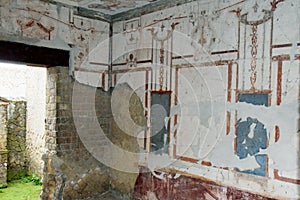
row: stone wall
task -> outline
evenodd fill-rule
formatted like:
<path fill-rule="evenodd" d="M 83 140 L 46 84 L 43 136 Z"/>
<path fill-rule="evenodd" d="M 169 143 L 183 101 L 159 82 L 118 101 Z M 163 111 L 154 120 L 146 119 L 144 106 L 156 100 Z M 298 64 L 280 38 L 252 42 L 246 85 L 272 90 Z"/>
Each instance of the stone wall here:
<path fill-rule="evenodd" d="M 1 154 L 0 170 L 1 184 L 5 185 L 7 181 L 18 179 L 23 176 L 27 175 L 28 170 L 28 166 L 26 148 L 26 102 L 22 101 L 10 101 L 8 100 L 4 102 L 0 101 L 0 130 L 1 128 L 0 137 L 0 156 Z"/>
<path fill-rule="evenodd" d="M 8 110 L 8 130 L 7 139 L 8 161 L 8 172 L 7 177 L 8 181 L 12 180 L 17 179 L 27 174 L 28 166 L 26 148 L 26 102 L 22 101 L 13 102 L 15 101 L 9 103 Z"/>
<path fill-rule="evenodd" d="M 32 67 L 28 66 L 4 63 L 0 63 L 0 70 L 2 71 L 2 75 L 0 78 L 0 96 L 10 100 L 17 101 L 26 101 L 27 105 L 26 122 L 26 147 L 28 163 L 28 173 L 32 174 L 34 173 L 40 177 L 42 176 L 43 162 L 41 158 L 45 148 L 45 106 L 46 77 L 46 73 L 47 69 L 40 67 Z"/>
<path fill-rule="evenodd" d="M 138 173 L 138 154 L 131 158 L 121 154 L 116 153 L 113 149 L 115 145 L 134 153 L 139 153 L 139 147 L 135 138 L 127 134 L 118 127 L 120 125 L 112 118 L 111 101 L 111 92 L 106 92 L 101 89 L 85 85 L 75 81 L 69 76 L 67 68 L 60 67 L 48 68 L 47 98 L 46 140 L 48 151 L 43 158 L 45 162 L 42 199 L 58 199 L 63 197 L 65 199 L 80 199 L 98 196 L 112 189 L 121 192 L 124 198 L 128 198 L 131 196 Z M 123 85 L 118 91 L 125 91 L 122 95 L 131 94 L 130 112 L 135 122 L 144 128 L 145 122 L 143 112 L 143 108 L 139 98 L 128 85 Z M 127 173 L 120 171 L 119 165 L 126 165 L 133 162 L 133 166 L 129 166 Z"/>
<path fill-rule="evenodd" d="M 69 75 L 68 68 L 58 67 L 48 69 L 47 96 L 46 141 L 48 152 L 43 158 L 45 162 L 42 199 L 81 199 L 100 195 L 109 190 L 109 169 L 104 165 L 93 157 L 82 143 L 79 135 L 74 123 L 72 108 L 72 101 L 74 101 L 73 91 L 74 84 L 78 84 Z M 79 85 L 81 93 L 78 98 L 85 98 L 91 92 L 95 94 L 96 89 L 87 86 Z M 102 102 L 101 107 L 106 109 L 108 94 L 98 89 L 97 92 L 97 100 Z M 82 106 L 90 106 L 85 101 L 81 101 Z M 87 132 L 89 127 L 85 127 Z M 101 111 L 104 113 L 105 109 Z M 102 120 L 108 122 L 108 120 Z"/>
<path fill-rule="evenodd" d="M 7 106 L 8 104 L 9 103 L 0 101 L 0 185 L 1 185 L 5 186 L 7 183 Z"/>
<path fill-rule="evenodd" d="M 86 84 L 101 86 L 106 89 L 110 83 L 106 80 L 113 80 L 113 86 L 125 81 L 133 88 L 142 88 L 141 95 L 146 112 L 149 128 L 146 133 L 147 138 L 144 146 L 149 158 L 138 164 L 147 164 L 154 176 L 163 177 L 154 173 L 155 169 L 166 163 L 174 165 L 167 168 L 176 168 L 176 176 L 184 172 L 185 175 L 221 183 L 230 194 L 232 186 L 238 189 L 285 199 L 299 199 L 299 106 L 299 14 L 300 1 L 288 0 L 279 0 L 245 1 L 233 2 L 229 0 L 209 1 L 197 1 L 148 14 L 133 19 L 113 23 L 113 49 L 108 48 L 108 23 L 77 16 L 72 8 L 36 1 L 7 1 L 0 4 L 1 16 L 0 30 L 2 40 L 14 40 L 31 44 L 67 49 L 72 46 L 71 71 L 81 75 Z M 47 128 L 46 139 L 49 152 L 45 156 L 44 199 L 78 198 L 97 195 L 97 190 L 90 193 L 89 180 L 95 171 L 105 179 L 99 178 L 101 189 L 97 189 L 99 194 L 109 188 L 107 173 L 112 176 L 112 186 L 126 194 L 135 177 L 126 180 L 126 175 L 112 172 L 99 161 L 121 172 L 124 167 L 136 168 L 134 161 L 136 157 L 126 160 L 127 154 L 112 145 L 111 141 L 115 140 L 116 145 L 125 149 L 129 142 L 135 148 L 135 141 L 126 136 L 118 136 L 114 139 L 113 134 L 124 131 L 128 126 L 115 128 L 109 116 L 108 104 L 103 103 L 98 109 L 108 115 L 99 120 L 95 112 L 95 88 L 79 84 L 74 98 L 74 82 L 68 75 L 67 69 L 50 68 L 48 78 L 54 82 L 48 82 Z M 151 92 L 160 89 L 172 93 L 171 101 L 170 132 L 169 155 L 151 155 L 151 111 Z M 112 78 L 107 75 L 108 53 L 113 53 L 114 69 Z M 191 189 L 184 179 L 180 179 L 174 184 L 181 184 L 179 189 L 187 193 Z M 109 101 L 109 94 L 99 90 L 100 96 Z M 96 76 L 99 82 L 92 84 L 91 76 Z M 127 119 L 121 118 L 120 122 L 129 123 Z M 163 184 L 159 183 L 157 189 L 164 188 Z M 116 99 L 123 100 L 124 96 L 117 96 Z M 232 198 L 237 196 L 231 195 L 223 198 Z M 126 138 L 123 143 L 118 138 Z M 165 66 L 158 69 L 157 64 Z M 121 180 L 129 181 L 123 185 Z M 85 191 L 82 195 L 79 191 Z"/>
<path fill-rule="evenodd" d="M 7 185 L 7 151 L 3 150 L 1 150 L 0 153 L 0 185 L 5 186 Z"/>

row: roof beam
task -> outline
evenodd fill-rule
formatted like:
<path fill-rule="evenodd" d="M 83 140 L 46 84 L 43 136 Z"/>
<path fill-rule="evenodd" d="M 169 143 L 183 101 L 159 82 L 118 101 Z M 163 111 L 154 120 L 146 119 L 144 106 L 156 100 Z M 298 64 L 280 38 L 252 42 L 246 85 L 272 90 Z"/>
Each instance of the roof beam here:
<path fill-rule="evenodd" d="M 4 41 L 0 41 L 0 61 L 6 62 L 10 62 L 24 64 L 42 66 L 48 67 L 55 66 L 64 66 L 68 67 L 69 65 L 70 54 L 69 51 L 44 47 L 29 45 L 21 43 Z"/>
<path fill-rule="evenodd" d="M 40 0 L 42 1 L 60 6 L 64 6 L 70 8 L 74 10 L 76 15 L 78 15 L 92 19 L 94 19 L 111 23 L 118 22 L 116 21 L 129 20 L 147 14 L 168 8 L 177 6 L 195 1 L 198 1 L 196 0 L 165 0 L 155 1 L 148 4 L 144 6 L 136 8 L 126 11 L 112 15 L 101 13 L 103 12 L 92 10 L 94 9 L 90 9 L 80 6 L 77 2 L 77 4 L 64 3 L 64 1 L 50 0 Z"/>
<path fill-rule="evenodd" d="M 111 22 L 115 22 L 125 20 L 129 20 L 147 14 L 157 11 L 177 6 L 195 1 L 198 1 L 196 0 L 159 0 L 161 1 L 156 1 L 148 4 L 144 6 L 139 8 L 135 8 L 127 11 L 116 14 L 111 16 Z"/>

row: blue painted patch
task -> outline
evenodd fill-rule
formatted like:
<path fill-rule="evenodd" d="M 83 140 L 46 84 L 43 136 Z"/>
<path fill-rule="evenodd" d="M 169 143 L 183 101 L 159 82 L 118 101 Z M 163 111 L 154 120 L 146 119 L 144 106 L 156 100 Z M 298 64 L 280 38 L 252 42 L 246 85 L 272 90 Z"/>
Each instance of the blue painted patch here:
<path fill-rule="evenodd" d="M 260 166 L 259 168 L 252 170 L 245 170 L 241 172 L 262 176 L 266 176 L 267 155 L 255 155 L 262 149 L 267 149 L 267 131 L 263 124 L 259 120 L 248 117 L 246 121 L 239 120 L 237 126 L 236 150 L 237 155 L 240 159 L 244 159 L 249 156 L 255 156 L 256 161 Z M 263 105 L 268 106 L 268 94 L 239 94 L 239 102 L 245 102 L 250 103 L 256 105 Z"/>
<path fill-rule="evenodd" d="M 238 96 L 239 102 L 243 102 L 250 103 L 254 105 L 261 105 L 268 106 L 268 94 L 239 94 Z"/>
<path fill-rule="evenodd" d="M 256 119 L 253 119 L 249 117 L 248 116 L 247 121 L 243 121 L 239 120 L 237 130 L 238 130 L 237 141 L 236 140 L 237 154 L 240 159 L 246 158 L 248 155 L 252 156 L 259 152 L 260 149 L 266 149 L 267 145 L 267 130 L 265 129 L 263 124 Z M 251 129 L 252 126 L 252 131 Z"/>
<path fill-rule="evenodd" d="M 244 170 L 242 171 L 238 169 L 237 171 L 245 173 L 252 174 L 260 176 L 266 176 L 266 163 L 267 155 L 256 155 L 255 158 L 257 162 L 260 166 L 260 167 L 253 170 Z"/>

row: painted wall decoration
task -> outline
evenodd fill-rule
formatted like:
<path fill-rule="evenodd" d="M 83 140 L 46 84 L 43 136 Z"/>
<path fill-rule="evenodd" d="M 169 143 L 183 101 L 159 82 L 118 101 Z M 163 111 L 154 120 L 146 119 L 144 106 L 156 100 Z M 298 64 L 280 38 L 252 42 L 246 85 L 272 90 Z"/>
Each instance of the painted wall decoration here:
<path fill-rule="evenodd" d="M 39 43 L 72 49 L 72 58 L 71 73 L 79 82 L 108 90 L 110 86 L 116 87 L 120 84 L 127 83 L 136 93 L 143 103 L 147 125 L 141 133 L 140 151 L 144 153 L 139 164 L 147 166 L 156 178 L 165 181 L 166 171 L 172 171 L 171 179 L 176 182 L 176 177 L 184 175 L 196 178 L 200 177 L 220 183 L 226 187 L 232 187 L 277 198 L 299 199 L 300 194 L 299 159 L 299 100 L 300 36 L 299 18 L 300 2 L 292 0 L 233 0 L 203 1 L 199 0 L 141 16 L 133 19 L 113 22 L 110 28 L 108 23 L 74 15 L 71 9 L 43 3 L 36 11 L 15 9 L 31 3 L 5 5 L 1 6 L 1 35 L 4 39 L 21 38 L 29 43 Z M 156 128 L 155 120 L 151 118 L 155 104 L 161 105 L 166 111 L 158 121 L 157 126 L 162 128 L 163 133 L 153 144 L 152 130 Z M 154 92 L 168 92 L 170 102 L 167 106 L 162 100 L 155 101 Z M 159 146 L 160 153 L 152 153 L 154 144 Z M 109 40 L 109 28 L 113 30 L 113 39 Z M 6 8 L 14 8 L 15 13 Z M 111 72 L 108 66 L 113 63 Z M 170 133 L 165 140 L 166 131 Z"/>
<path fill-rule="evenodd" d="M 240 159 L 243 159 L 247 157 L 247 156 L 251 156 L 255 155 L 255 159 L 260 166 L 261 167 L 249 172 L 258 175 L 265 176 L 266 174 L 267 159 L 266 155 L 256 155 L 260 150 L 261 149 L 266 149 L 267 147 L 267 132 L 263 124 L 256 119 L 248 118 L 247 117 L 247 121 L 238 121 L 238 132 L 236 146 L 237 144 L 237 154 Z"/>
<path fill-rule="evenodd" d="M 159 12 L 140 17 L 139 38 L 144 38 L 144 44 L 137 49 L 152 48 L 152 53 L 149 57 L 137 56 L 136 70 L 145 71 L 144 77 L 145 93 L 141 97 L 144 101 L 149 130 L 145 131 L 145 138 L 142 148 L 151 153 L 151 129 L 155 128 L 151 116 L 151 91 L 171 91 L 171 98 L 170 115 L 165 117 L 170 126 L 168 151 L 155 157 L 149 156 L 148 161 L 149 169 L 166 168 L 165 163 L 169 161 L 168 169 L 175 169 L 193 176 L 202 176 L 215 181 L 220 181 L 224 184 L 246 189 L 248 184 L 256 182 L 263 185 L 268 179 L 268 185 L 275 188 L 279 187 L 277 180 L 284 181 L 285 187 L 281 192 L 272 190 L 274 196 L 281 196 L 283 191 L 296 198 L 297 196 L 299 163 L 297 145 L 290 146 L 292 142 L 288 137 L 298 138 L 297 129 L 297 114 L 296 109 L 288 119 L 282 119 L 279 113 L 286 112 L 282 110 L 296 108 L 297 93 L 295 89 L 290 88 L 295 94 L 287 98 L 283 88 L 287 76 L 299 85 L 299 61 L 297 56 L 299 52 L 299 31 L 293 30 L 289 24 L 291 34 L 298 34 L 289 42 L 280 41 L 280 37 L 284 37 L 278 28 L 280 19 L 286 17 L 284 10 L 298 8 L 300 5 L 290 1 L 245 1 L 209 3 L 194 2 L 178 8 L 169 10 L 163 14 Z M 267 186 L 254 186 L 251 190 L 257 192 L 264 193 Z M 287 159 L 294 167 L 289 167 L 278 164 Z M 113 27 L 123 33 L 118 27 L 122 24 L 117 22 Z M 294 156 L 285 157 L 289 148 Z M 287 148 L 281 153 L 283 142 Z M 147 34 L 142 28 L 147 28 L 151 34 Z M 286 123 L 290 123 L 293 128 L 287 128 Z M 244 177 L 242 183 L 238 177 Z M 180 16 L 175 14 L 184 11 Z M 122 54 L 119 50 L 115 54 Z M 158 41 L 157 34 L 161 35 Z M 291 71 L 297 74 L 291 75 Z M 120 73 L 117 77 L 123 77 Z M 158 176 L 163 179 L 163 175 Z"/>

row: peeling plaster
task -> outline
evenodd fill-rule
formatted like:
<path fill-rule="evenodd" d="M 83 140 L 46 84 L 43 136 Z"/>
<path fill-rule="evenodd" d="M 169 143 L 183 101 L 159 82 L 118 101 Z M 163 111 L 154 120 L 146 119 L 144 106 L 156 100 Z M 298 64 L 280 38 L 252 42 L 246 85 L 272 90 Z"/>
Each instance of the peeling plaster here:
<path fill-rule="evenodd" d="M 273 132 L 275 126 L 278 125 L 281 129 L 281 133 L 280 138 L 278 142 L 270 145 L 266 150 L 260 150 L 259 154 L 267 154 L 274 162 L 271 166 L 272 168 L 282 170 L 294 170 L 299 169 L 300 163 L 298 159 L 299 152 L 292 144 L 292 139 L 298 134 L 294 131 L 297 130 L 298 108 L 298 101 L 295 101 L 286 103 L 284 101 L 281 106 L 272 106 L 268 107 L 264 106 L 255 106 L 251 104 L 247 103 L 241 102 L 234 104 L 228 103 L 228 110 L 232 111 L 237 110 L 240 118 L 244 120 L 248 117 L 256 118 L 263 123 L 266 127 L 269 133 Z M 286 162 L 282 162 L 283 159 Z M 285 163 L 289 163 L 288 165 Z"/>
<path fill-rule="evenodd" d="M 256 161 L 254 156 L 248 157 L 244 158 L 246 159 L 241 159 L 235 154 L 234 149 L 234 142 L 235 134 L 231 132 L 230 134 L 221 138 L 219 142 L 216 146 L 210 154 L 209 152 L 208 158 L 212 163 L 213 166 L 221 167 L 238 168 L 241 170 L 252 170 L 259 167 L 259 166 Z M 200 161 L 199 164 L 201 163 Z"/>
<path fill-rule="evenodd" d="M 294 179 L 299 177 L 299 134 L 297 122 L 299 117 L 298 108 L 299 77 L 298 62 L 293 60 L 299 49 L 297 45 L 299 41 L 299 2 L 287 0 L 279 6 L 274 14 L 273 45 L 290 43 L 292 48 L 272 49 L 274 55 L 286 54 L 291 56 L 291 61 L 282 65 L 289 68 L 282 73 L 282 102 L 280 106 L 273 105 L 276 91 L 276 62 L 269 61 L 271 66 L 272 84 L 270 88 L 272 92 L 272 107 L 256 106 L 246 103 L 225 103 L 218 98 L 225 94 L 227 88 L 220 87 L 219 79 L 209 73 L 205 73 L 205 77 L 211 81 L 208 85 L 213 85 L 212 91 L 218 91 L 211 99 L 206 97 L 198 81 L 193 83 L 199 99 L 195 100 L 191 96 L 193 92 L 181 88 L 179 97 L 184 96 L 188 99 L 171 109 L 171 117 L 165 120 L 172 122 L 172 117 L 177 114 L 181 122 L 171 127 L 171 144 L 179 144 L 179 133 L 188 133 L 183 136 L 184 141 L 190 140 L 188 144 L 182 143 L 182 152 L 201 160 L 196 164 L 188 164 L 172 159 L 167 155 L 150 155 L 148 159 L 149 168 L 155 173 L 155 169 L 173 164 L 181 171 L 189 171 L 216 180 L 230 180 L 230 184 L 248 188 L 245 184 L 251 182 L 250 190 L 256 190 L 270 193 L 280 186 L 279 193 L 299 197 L 297 186 L 287 182 L 274 180 L 270 171 L 271 175 L 264 186 L 262 179 L 240 173 L 233 174 L 213 167 L 205 167 L 201 166 L 202 159 L 208 159 L 214 167 L 238 168 L 243 171 L 259 167 L 255 159 L 255 155 L 268 154 L 271 169 L 278 169 L 280 174 Z M 40 16 L 36 13 L 24 12 L 10 12 L 8 8 L 25 5 L 35 5 L 28 1 L 19 1 L 8 6 L 11 1 L 1 1 L 1 17 L 1 38 L 16 37 L 29 43 L 44 46 L 54 46 L 58 48 L 71 49 L 67 44 L 71 44 L 74 54 L 71 59 L 74 63 L 74 70 L 79 68 L 83 71 L 76 71 L 75 76 L 80 82 L 97 87 L 107 88 L 106 79 L 99 78 L 99 73 L 85 72 L 84 69 L 98 72 L 106 70 L 108 47 L 108 32 L 100 30 L 108 28 L 108 23 L 99 23 L 95 20 L 77 17 L 73 25 L 74 19 L 70 19 L 57 9 L 58 7 L 45 4 L 38 6 L 41 11 L 48 7 L 52 12 L 51 16 L 60 21 L 45 20 L 54 26 L 58 26 L 56 35 L 52 35 L 49 41 L 44 39 L 44 35 L 35 26 L 26 30 L 26 34 L 21 33 L 15 21 L 19 15 L 40 20 Z M 219 1 L 215 2 L 203 1 L 203 5 L 188 4 L 145 15 L 138 19 L 141 26 L 157 27 L 163 24 L 180 23 L 175 29 L 182 32 L 196 40 L 200 40 L 198 33 L 200 26 L 204 25 L 207 42 L 205 47 L 208 52 L 238 49 L 238 19 L 234 14 L 232 9 L 242 8 L 244 12 L 252 8 L 254 3 L 250 1 Z M 268 139 L 274 139 L 274 127 L 278 126 L 280 130 L 280 136 L 278 141 L 270 140 L 267 148 L 243 159 L 239 159 L 234 150 L 235 133 L 233 129 L 235 119 L 231 119 L 231 128 L 229 134 L 225 135 L 225 111 L 230 112 L 232 116 L 237 111 L 237 120 L 245 120 L 249 117 L 260 120 L 268 132 Z M 151 48 L 150 34 L 141 33 L 135 37 L 139 39 L 138 44 L 128 43 L 129 32 L 114 46 L 116 55 L 122 55 L 137 46 Z M 175 37 L 174 49 L 183 54 L 191 54 L 192 58 L 183 61 L 179 59 L 173 63 L 186 63 L 191 60 L 195 63 L 204 61 L 195 59 L 201 51 L 188 44 L 182 44 L 182 38 Z M 243 80 L 235 81 L 239 86 L 233 84 L 230 91 L 234 97 L 235 90 L 242 90 L 248 88 L 249 79 L 247 69 L 241 57 L 238 63 L 240 68 L 244 67 L 245 74 L 240 70 L 238 75 L 233 75 L 236 80 L 244 75 Z M 144 78 L 140 73 L 137 77 L 131 74 L 127 74 L 128 78 L 123 81 L 135 89 L 135 85 L 143 84 Z M 209 13 L 207 17 L 198 17 L 198 21 L 193 28 L 189 14 L 200 14 L 204 11 L 222 9 L 215 14 Z M 236 61 L 237 57 L 226 53 L 210 57 L 205 54 L 205 62 L 226 59 Z M 114 29 L 116 34 L 123 31 L 125 20 L 114 24 Z M 262 13 L 256 13 L 250 12 L 249 18 L 258 19 Z M 270 9 L 270 1 L 263 1 L 259 6 Z M 149 50 L 147 56 L 136 53 L 137 61 L 144 57 L 150 58 Z M 186 76 L 193 80 L 193 70 L 187 70 Z M 223 77 L 225 86 L 227 86 L 227 72 L 225 69 Z M 266 66 L 259 70 L 267 74 L 269 69 L 266 62 Z M 96 26 L 95 30 L 84 30 L 91 25 Z M 260 86 L 265 89 L 268 76 Z M 242 81 L 247 82 L 245 88 L 240 88 Z M 145 90 L 139 90 L 141 100 Z M 163 179 L 165 174 L 154 174 Z M 201 115 L 196 111 L 196 107 L 200 107 Z M 177 140 L 172 136 L 177 131 Z M 242 42 L 250 37 L 246 34 Z M 82 27 L 75 27 L 83 21 Z M 209 111 L 211 107 L 215 108 L 213 112 Z M 185 81 L 178 84 L 185 85 Z M 120 92 L 117 97 L 123 96 Z M 249 138 L 253 136 L 250 131 Z M 187 123 L 191 126 L 183 126 Z M 96 64 L 91 64 L 94 60 Z M 101 85 L 102 80 L 105 84 Z"/>

